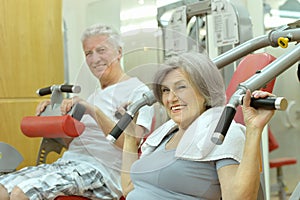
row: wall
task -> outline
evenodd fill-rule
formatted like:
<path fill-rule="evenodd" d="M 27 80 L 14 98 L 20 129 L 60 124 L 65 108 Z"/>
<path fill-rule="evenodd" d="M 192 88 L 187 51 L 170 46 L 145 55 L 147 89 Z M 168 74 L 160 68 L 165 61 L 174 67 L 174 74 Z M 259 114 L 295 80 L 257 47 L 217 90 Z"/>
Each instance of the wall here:
<path fill-rule="evenodd" d="M 63 67 L 63 40 L 61 28 L 62 16 L 62 6 L 60 0 L 43 1 L 37 0 L 2 0 L 0 3 L 0 16 L 1 20 L 0 33 L 0 108 L 1 112 L 0 121 L 0 141 L 10 144 L 18 150 L 24 158 L 24 160 L 19 167 L 35 164 L 40 138 L 29 138 L 24 136 L 20 130 L 20 125 L 21 119 L 25 116 L 34 115 L 37 104 L 41 99 L 35 93 L 38 88 L 63 83 L 63 78 L 64 74 Z"/>

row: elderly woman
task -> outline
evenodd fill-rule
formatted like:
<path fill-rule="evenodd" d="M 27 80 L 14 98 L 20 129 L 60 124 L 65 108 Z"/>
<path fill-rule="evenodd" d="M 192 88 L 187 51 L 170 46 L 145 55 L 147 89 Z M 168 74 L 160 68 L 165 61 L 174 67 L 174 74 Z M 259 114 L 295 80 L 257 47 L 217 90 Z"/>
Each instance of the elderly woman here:
<path fill-rule="evenodd" d="M 142 147 L 142 154 L 139 160 L 137 153 L 138 147 L 133 129 L 127 128 L 125 138 L 123 153 L 123 163 L 122 182 L 123 192 L 127 200 L 180 199 L 188 200 L 197 199 L 221 199 L 225 200 L 256 199 L 260 182 L 260 142 L 263 129 L 273 115 L 275 111 L 250 108 L 251 93 L 247 90 L 243 103 L 243 111 L 245 126 L 238 124 L 233 121 L 222 145 L 217 145 L 210 141 L 225 104 L 225 88 L 222 77 L 218 69 L 206 55 L 193 52 L 188 52 L 170 58 L 156 74 L 154 79 L 153 90 L 158 101 L 165 107 L 170 119 L 150 135 Z M 251 94 L 256 98 L 264 98 L 272 94 L 261 91 L 256 91 Z"/>

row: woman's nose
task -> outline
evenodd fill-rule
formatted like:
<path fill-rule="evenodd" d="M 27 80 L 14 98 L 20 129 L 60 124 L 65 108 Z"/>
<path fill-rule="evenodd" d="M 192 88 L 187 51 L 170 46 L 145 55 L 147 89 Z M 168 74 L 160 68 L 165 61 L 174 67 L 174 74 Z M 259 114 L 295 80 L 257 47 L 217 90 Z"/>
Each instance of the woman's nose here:
<path fill-rule="evenodd" d="M 170 90 L 169 94 L 168 95 L 168 101 L 170 101 L 170 102 L 178 99 L 178 98 L 176 94 L 173 90 Z"/>

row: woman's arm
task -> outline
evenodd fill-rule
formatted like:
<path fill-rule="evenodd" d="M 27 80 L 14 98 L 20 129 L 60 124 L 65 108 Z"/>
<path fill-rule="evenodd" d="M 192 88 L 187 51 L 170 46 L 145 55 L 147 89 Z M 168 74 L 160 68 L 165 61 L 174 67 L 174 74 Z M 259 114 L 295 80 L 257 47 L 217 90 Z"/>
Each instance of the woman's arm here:
<path fill-rule="evenodd" d="M 256 200 L 259 188 L 260 180 L 260 163 L 261 153 L 260 151 L 261 135 L 265 126 L 269 121 L 274 114 L 274 110 L 255 109 L 250 106 L 250 100 L 251 98 L 250 91 L 247 91 L 244 98 L 243 107 L 243 112 L 246 129 L 246 139 L 243 153 L 243 157 L 239 165 L 232 165 L 220 168 L 218 172 L 220 182 L 222 191 L 222 200 L 233 200 L 237 199 L 250 200 Z M 272 95 L 266 92 L 260 91 L 256 91 L 251 94 L 256 98 L 264 98 Z"/>
<path fill-rule="evenodd" d="M 122 165 L 121 178 L 121 182 L 123 193 L 123 194 L 126 198 L 127 195 L 134 187 L 130 177 L 130 170 L 132 165 L 138 158 L 138 151 L 140 144 L 141 133 L 144 131 L 140 128 L 142 127 L 137 127 L 132 123 L 130 123 L 128 127 L 125 129 L 124 134 L 124 143 L 123 148 Z"/>

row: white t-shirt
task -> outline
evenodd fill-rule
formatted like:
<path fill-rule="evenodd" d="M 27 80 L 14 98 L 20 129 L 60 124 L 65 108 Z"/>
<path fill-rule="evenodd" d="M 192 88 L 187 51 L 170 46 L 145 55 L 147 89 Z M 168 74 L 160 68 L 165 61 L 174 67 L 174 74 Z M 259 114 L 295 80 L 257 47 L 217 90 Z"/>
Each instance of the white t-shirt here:
<path fill-rule="evenodd" d="M 88 115 L 84 115 L 81 121 L 85 124 L 85 131 L 78 137 L 73 139 L 69 146 L 69 148 L 64 154 L 62 158 L 64 160 L 71 160 L 75 161 L 86 162 L 96 168 L 101 172 L 108 187 L 117 194 L 121 195 L 120 190 L 121 192 L 120 174 L 122 158 L 122 150 L 108 141 L 104 133 L 99 127 L 94 119 Z M 142 97 L 142 94 L 149 90 L 149 88 L 137 78 L 132 78 L 108 87 L 103 90 L 98 89 L 88 98 L 88 102 L 95 105 L 99 108 L 112 120 L 117 123 L 119 119 L 115 118 L 115 112 L 119 106 L 127 102 L 134 102 Z M 139 110 L 139 114 L 136 123 L 150 130 L 154 112 L 152 107 L 144 106 Z"/>

